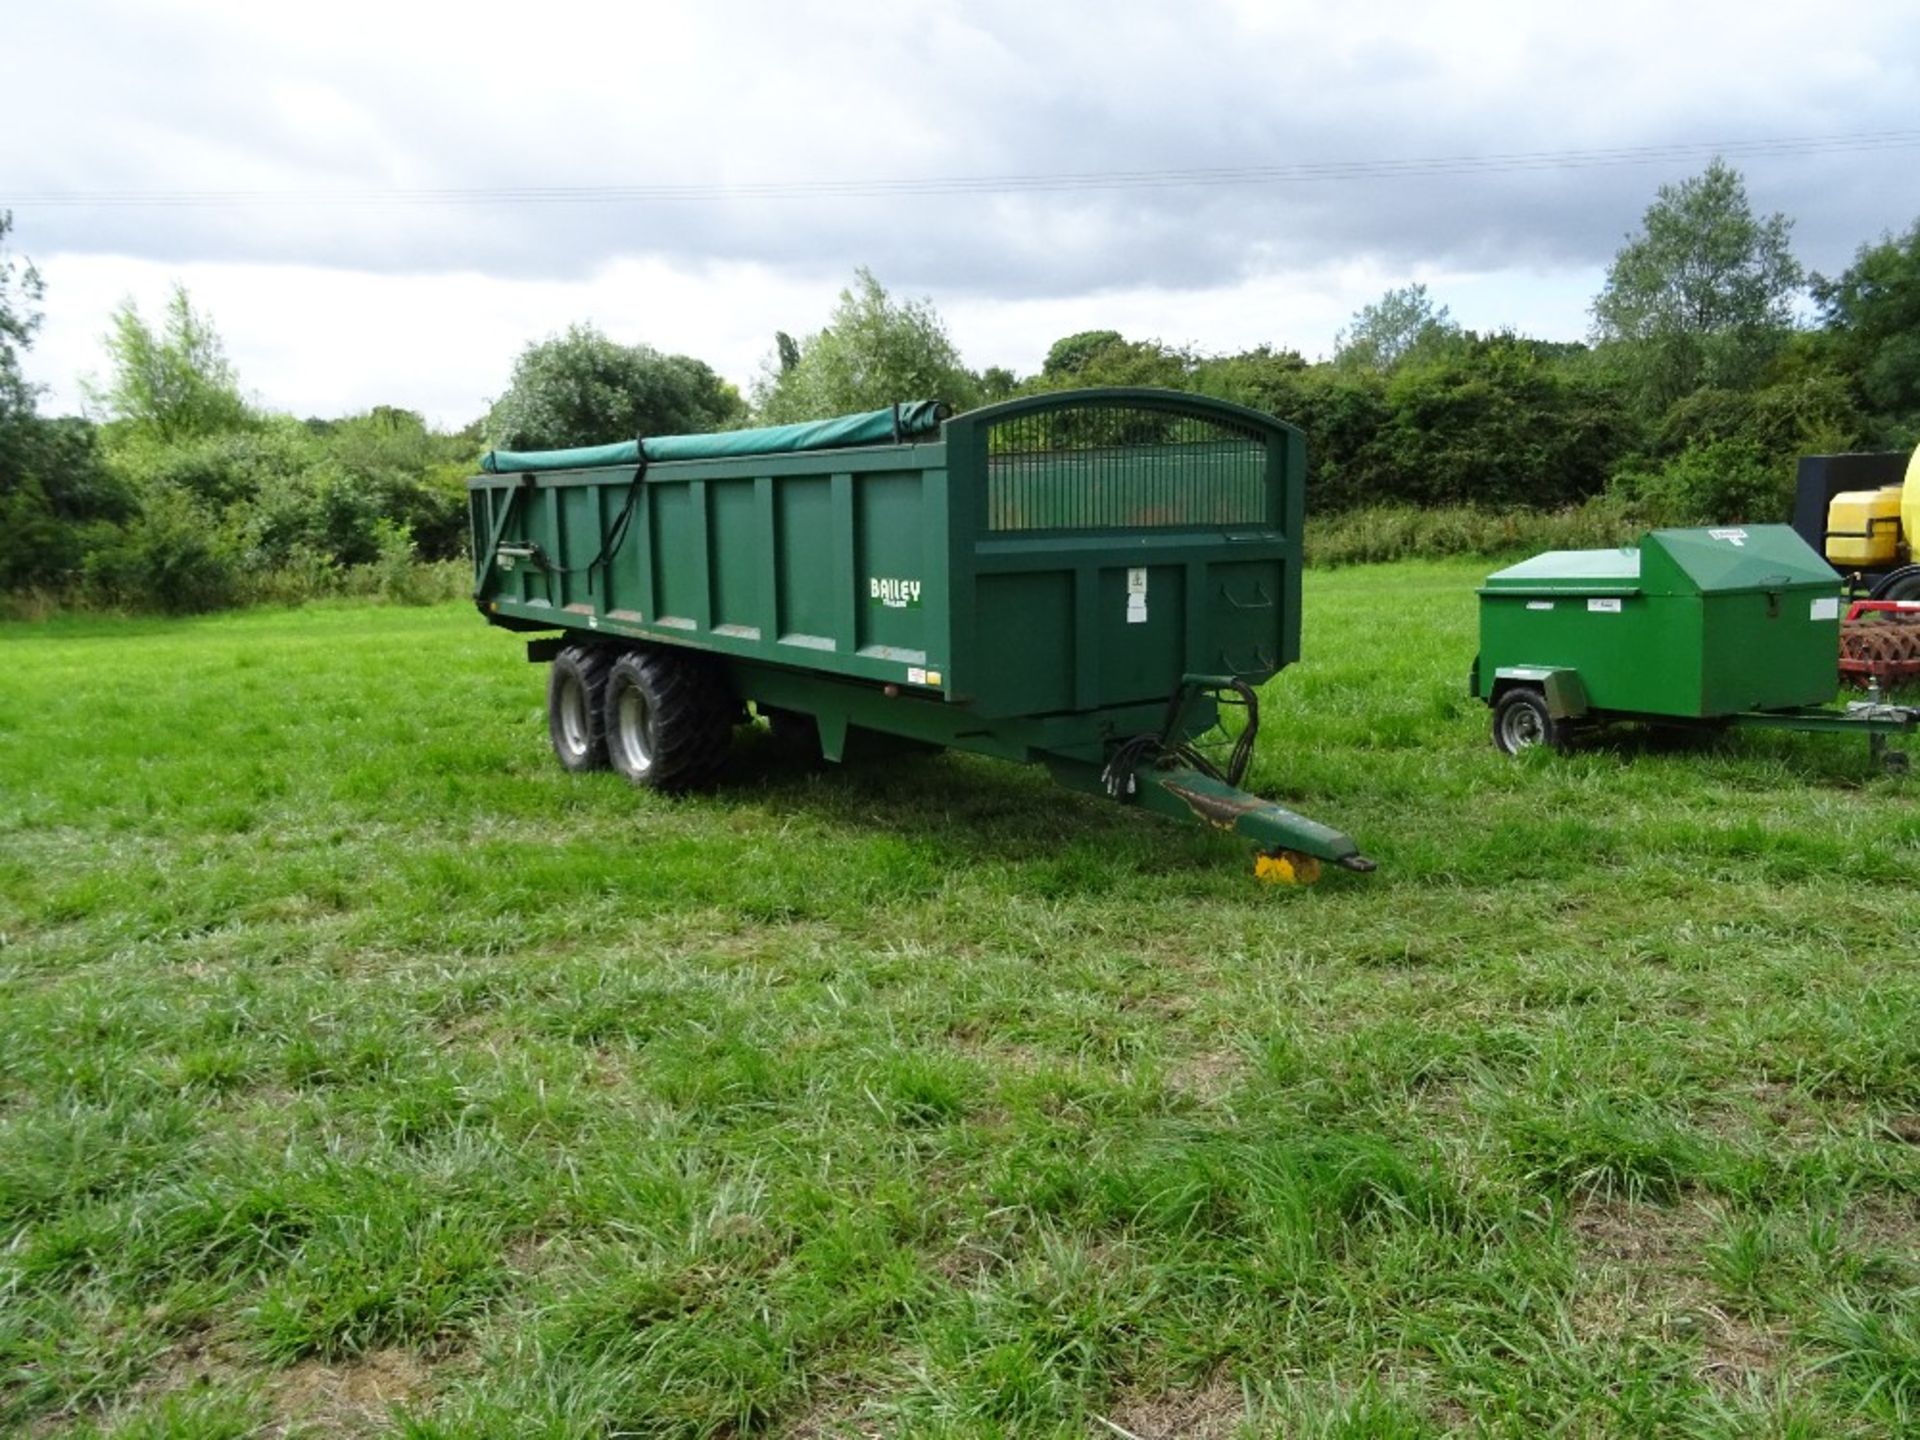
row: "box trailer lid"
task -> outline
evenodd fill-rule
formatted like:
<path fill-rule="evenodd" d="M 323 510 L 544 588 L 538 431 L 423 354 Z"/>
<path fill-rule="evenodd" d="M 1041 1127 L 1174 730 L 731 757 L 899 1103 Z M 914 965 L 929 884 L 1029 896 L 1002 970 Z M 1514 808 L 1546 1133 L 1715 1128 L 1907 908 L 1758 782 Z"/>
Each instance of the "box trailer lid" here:
<path fill-rule="evenodd" d="M 1641 573 L 1641 554 L 1636 548 L 1618 548 L 1546 552 L 1489 575 L 1479 593 L 1598 595 L 1624 595 L 1638 593 Z"/>
<path fill-rule="evenodd" d="M 1651 531 L 1641 542 L 1643 587 L 1649 594 L 1714 594 L 1807 591 L 1838 594 L 1840 576 L 1790 526 L 1773 524 Z"/>

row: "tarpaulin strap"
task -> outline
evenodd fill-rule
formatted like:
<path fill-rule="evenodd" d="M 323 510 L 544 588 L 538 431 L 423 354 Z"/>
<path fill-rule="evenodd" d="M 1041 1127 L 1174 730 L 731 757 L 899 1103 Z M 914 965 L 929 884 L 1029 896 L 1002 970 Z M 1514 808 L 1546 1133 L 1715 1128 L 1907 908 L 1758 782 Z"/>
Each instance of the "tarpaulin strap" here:
<path fill-rule="evenodd" d="M 644 456 L 644 438 L 639 443 L 642 456 L 629 483 L 627 495 L 621 511 L 606 536 L 600 551 L 587 567 L 589 594 L 594 590 L 594 571 L 610 564 L 624 543 L 630 526 L 631 519 L 641 493 L 647 466 Z"/>

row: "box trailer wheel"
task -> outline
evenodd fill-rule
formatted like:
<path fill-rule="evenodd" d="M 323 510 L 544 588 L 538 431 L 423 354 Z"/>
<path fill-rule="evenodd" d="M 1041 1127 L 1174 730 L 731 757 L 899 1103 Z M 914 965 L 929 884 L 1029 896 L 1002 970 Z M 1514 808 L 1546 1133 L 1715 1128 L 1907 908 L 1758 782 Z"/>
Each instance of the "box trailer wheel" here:
<path fill-rule="evenodd" d="M 562 768 L 575 773 L 604 769 L 609 765 L 604 722 L 606 685 L 614 656 L 607 648 L 598 646 L 566 646 L 556 654 L 550 668 L 547 697 L 550 742 Z"/>
<path fill-rule="evenodd" d="M 612 666 L 605 686 L 604 721 L 609 759 L 613 766 L 637 786 L 673 791 L 698 786 L 714 778 L 729 752 L 737 703 L 712 666 L 698 655 L 653 648 L 634 648 L 622 653 Z"/>
<path fill-rule="evenodd" d="M 1505 754 L 1514 755 L 1539 746 L 1555 749 L 1565 748 L 1569 738 L 1567 723 L 1552 716 L 1543 690 L 1530 685 L 1514 685 L 1504 692 L 1494 708 L 1492 726 L 1494 743 Z"/>

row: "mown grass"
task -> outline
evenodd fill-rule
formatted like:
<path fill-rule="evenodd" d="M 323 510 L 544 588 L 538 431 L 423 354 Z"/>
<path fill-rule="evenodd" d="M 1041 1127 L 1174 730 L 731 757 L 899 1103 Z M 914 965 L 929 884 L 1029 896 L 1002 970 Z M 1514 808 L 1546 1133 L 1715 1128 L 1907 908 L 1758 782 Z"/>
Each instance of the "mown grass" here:
<path fill-rule="evenodd" d="M 762 1434 L 1431 1436 L 1441 1434 L 1907 1435 L 1920 1423 L 1920 815 L 1911 781 L 1876 774 L 1859 744 L 1766 734 L 1692 746 L 1626 732 L 1569 757 L 1499 758 L 1464 687 L 1477 565 L 1418 564 L 1311 576 L 1305 661 L 1269 688 L 1255 784 L 1359 835 L 1382 869 L 1301 892 L 1259 888 L 1235 842 L 1053 790 L 1038 773 L 950 755 L 809 775 L 744 740 L 734 781 L 716 794 L 666 800 L 557 770 L 545 747 L 540 674 L 466 608 L 266 610 L 194 621 L 59 621 L 0 632 L 0 1427 L 130 1437 L 398 1431 L 416 1437 Z"/>

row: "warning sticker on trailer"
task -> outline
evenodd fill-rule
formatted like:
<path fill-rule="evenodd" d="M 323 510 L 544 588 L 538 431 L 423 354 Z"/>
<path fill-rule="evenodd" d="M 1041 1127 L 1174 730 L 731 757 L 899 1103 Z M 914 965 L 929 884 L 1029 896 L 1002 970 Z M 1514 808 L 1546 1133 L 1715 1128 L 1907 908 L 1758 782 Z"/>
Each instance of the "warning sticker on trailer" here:
<path fill-rule="evenodd" d="M 1554 602 L 1549 600 L 1533 600 L 1526 603 L 1526 608 L 1531 611 L 1551 611 L 1554 607 Z"/>
<path fill-rule="evenodd" d="M 1817 622 L 1839 619 L 1839 597 L 1829 597 L 1819 597 L 1812 600 L 1810 615 L 1811 620 Z"/>
<path fill-rule="evenodd" d="M 1127 573 L 1127 624 L 1145 623 L 1147 619 L 1147 569 L 1143 567 L 1130 567 Z"/>
<path fill-rule="evenodd" d="M 1590 612 L 1599 613 L 1620 613 L 1622 609 L 1622 600 L 1617 597 L 1598 597 L 1587 600 L 1587 608 Z"/>

